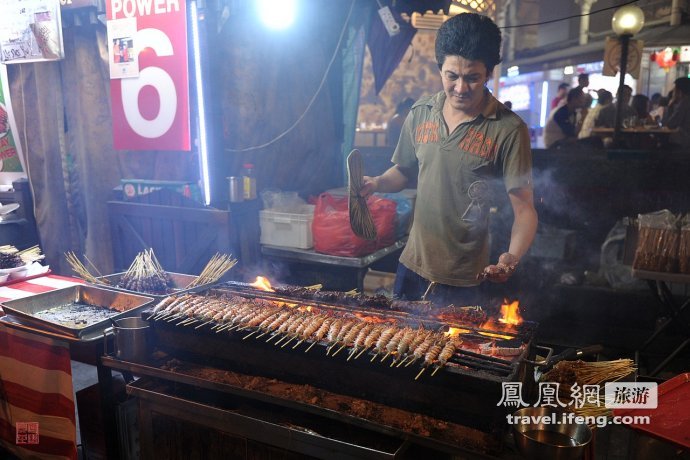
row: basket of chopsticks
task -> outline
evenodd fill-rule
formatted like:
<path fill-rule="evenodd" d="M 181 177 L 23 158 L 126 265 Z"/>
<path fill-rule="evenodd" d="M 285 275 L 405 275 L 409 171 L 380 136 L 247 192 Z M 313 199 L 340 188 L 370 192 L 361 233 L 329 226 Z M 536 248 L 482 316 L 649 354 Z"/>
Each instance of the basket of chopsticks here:
<path fill-rule="evenodd" d="M 226 254 L 216 254 L 212 257 L 198 276 L 164 271 L 151 248 L 138 254 L 126 272 L 103 276 L 94 265 L 85 257 L 92 269 L 88 269 L 74 253 L 68 252 L 65 257 L 75 273 L 91 284 L 101 285 L 128 292 L 158 296 L 181 293 L 209 286 L 215 283 L 227 273 L 238 261 Z"/>

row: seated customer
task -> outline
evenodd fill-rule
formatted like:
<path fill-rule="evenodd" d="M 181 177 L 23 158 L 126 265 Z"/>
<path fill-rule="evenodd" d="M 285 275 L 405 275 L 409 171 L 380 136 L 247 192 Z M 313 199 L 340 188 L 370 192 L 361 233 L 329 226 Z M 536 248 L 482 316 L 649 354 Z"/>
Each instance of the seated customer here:
<path fill-rule="evenodd" d="M 636 114 L 636 126 L 646 126 L 655 124 L 654 118 L 650 115 L 649 111 L 650 103 L 649 99 L 646 95 L 638 94 L 632 97 L 631 106 Z"/>
<path fill-rule="evenodd" d="M 674 85 L 673 94 L 668 107 L 664 115 L 663 126 L 673 129 L 678 129 L 678 131 L 672 134 L 670 139 L 672 143 L 685 150 L 690 152 L 690 78 L 686 77 L 682 77 L 675 80 Z"/>
<path fill-rule="evenodd" d="M 597 90 L 598 96 L 598 104 L 593 108 L 589 109 L 578 134 L 578 139 L 583 139 L 591 136 L 591 132 L 600 111 L 612 103 L 613 97 L 612 93 L 604 89 Z"/>
<path fill-rule="evenodd" d="M 566 104 L 551 113 L 544 129 L 544 141 L 546 148 L 550 148 L 554 147 L 558 144 L 573 142 L 577 140 L 578 127 L 577 124 L 577 110 L 584 107 L 585 103 L 585 96 L 581 89 L 577 88 L 573 88 L 568 93 Z"/>
<path fill-rule="evenodd" d="M 597 118 L 596 118 L 594 126 L 598 127 L 615 128 L 616 115 L 617 113 L 618 99 L 614 103 L 601 109 Z M 636 115 L 635 112 L 629 104 L 632 96 L 632 87 L 625 85 L 618 90 L 618 96 L 623 104 L 621 116 L 622 120 Z"/>

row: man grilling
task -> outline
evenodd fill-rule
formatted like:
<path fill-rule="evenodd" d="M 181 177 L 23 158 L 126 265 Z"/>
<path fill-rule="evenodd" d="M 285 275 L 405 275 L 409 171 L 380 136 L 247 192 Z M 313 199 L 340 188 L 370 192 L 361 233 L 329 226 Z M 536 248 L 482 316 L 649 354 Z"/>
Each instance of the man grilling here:
<path fill-rule="evenodd" d="M 441 26 L 436 37 L 436 55 L 444 91 L 416 101 L 406 119 L 392 161 L 395 165 L 378 177 L 365 177 L 362 194 L 400 191 L 416 176 L 418 184 L 413 226 L 397 270 L 394 294 L 401 299 L 418 300 L 426 293 L 438 304 L 472 305 L 483 304 L 480 285 L 482 279 L 504 283 L 513 273 L 532 242 L 537 228 L 537 216 L 533 203 L 531 168 L 532 161 L 528 129 L 523 121 L 494 98 L 486 87 L 495 65 L 500 62 L 501 32 L 487 16 L 467 13 L 452 17 Z M 510 200 L 514 216 L 509 247 L 500 256 L 495 264 L 489 264 L 489 213 L 491 184 L 500 181 Z"/>

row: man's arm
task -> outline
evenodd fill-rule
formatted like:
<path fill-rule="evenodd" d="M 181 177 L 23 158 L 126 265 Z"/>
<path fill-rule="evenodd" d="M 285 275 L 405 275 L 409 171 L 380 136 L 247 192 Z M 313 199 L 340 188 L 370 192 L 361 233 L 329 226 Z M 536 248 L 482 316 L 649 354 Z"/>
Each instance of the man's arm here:
<path fill-rule="evenodd" d="M 521 258 L 525 255 L 532 243 L 537 230 L 538 218 L 533 202 L 533 193 L 532 189 L 526 188 L 519 188 L 510 190 L 509 195 L 514 215 L 514 219 L 511 233 L 511 237 L 508 252 L 501 254 L 496 265 L 490 265 L 485 268 L 482 274 L 484 278 L 494 282 L 505 282 L 514 273 L 515 269 Z"/>
<path fill-rule="evenodd" d="M 568 137 L 577 137 L 577 131 L 576 127 L 572 122 L 567 108 L 563 107 L 554 114 L 554 120 L 558 125 L 564 134 Z"/>
<path fill-rule="evenodd" d="M 397 165 L 394 165 L 382 174 L 383 175 L 372 177 L 368 176 L 364 176 L 364 183 L 360 193 L 363 197 L 375 192 L 388 193 L 398 192 L 404 189 L 408 182 L 408 177 L 405 175 L 410 173 L 408 170 Z"/>
<path fill-rule="evenodd" d="M 511 239 L 508 252 L 520 259 L 528 250 L 532 243 L 537 230 L 538 218 L 533 202 L 533 189 L 523 188 L 511 190 L 509 196 L 514 214 L 514 220 L 511 233 Z"/>

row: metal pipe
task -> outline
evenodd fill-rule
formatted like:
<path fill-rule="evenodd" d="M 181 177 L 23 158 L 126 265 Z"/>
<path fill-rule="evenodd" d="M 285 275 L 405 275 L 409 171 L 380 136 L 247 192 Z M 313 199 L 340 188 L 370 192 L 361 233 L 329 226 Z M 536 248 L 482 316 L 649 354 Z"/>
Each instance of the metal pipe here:
<path fill-rule="evenodd" d="M 673 0 L 672 2 L 671 9 L 670 26 L 677 26 L 681 24 L 682 11 L 680 5 L 680 0 Z"/>
<path fill-rule="evenodd" d="M 622 124 L 623 104 L 623 100 L 622 96 L 624 87 L 625 75 L 627 71 L 628 49 L 629 43 L 631 36 L 630 34 L 623 34 L 619 37 L 621 45 L 620 75 L 617 97 L 616 115 L 614 127 L 613 140 L 614 147 L 620 147 L 620 135 Z"/>

